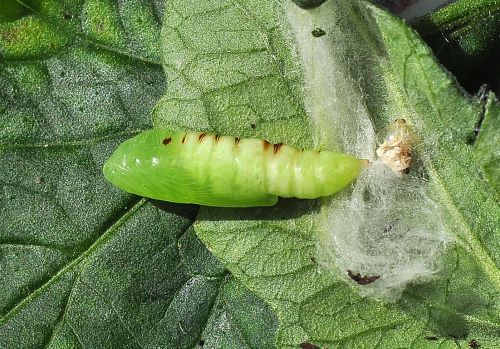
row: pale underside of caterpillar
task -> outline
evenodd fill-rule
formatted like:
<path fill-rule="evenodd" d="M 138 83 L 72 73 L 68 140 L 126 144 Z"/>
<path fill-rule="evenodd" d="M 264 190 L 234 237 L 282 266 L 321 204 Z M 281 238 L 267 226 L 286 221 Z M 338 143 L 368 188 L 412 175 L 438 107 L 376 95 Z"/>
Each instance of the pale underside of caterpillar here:
<path fill-rule="evenodd" d="M 274 144 L 262 139 L 244 139 L 201 132 L 174 131 L 162 129 L 154 129 L 143 132 L 121 144 L 104 165 L 104 174 L 107 180 L 122 190 L 150 198 L 179 203 L 191 203 L 209 206 L 233 207 L 271 206 L 277 203 L 278 197 L 292 197 L 308 199 L 331 195 L 345 187 L 358 176 L 366 161 L 339 152 L 310 150 L 303 150 L 290 145 Z"/>

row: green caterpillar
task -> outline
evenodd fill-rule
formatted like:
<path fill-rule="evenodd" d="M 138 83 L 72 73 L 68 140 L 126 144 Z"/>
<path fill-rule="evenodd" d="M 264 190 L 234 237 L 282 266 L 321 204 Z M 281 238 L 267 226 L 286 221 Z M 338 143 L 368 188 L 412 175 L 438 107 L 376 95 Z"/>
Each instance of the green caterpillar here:
<path fill-rule="evenodd" d="M 233 207 L 271 206 L 277 203 L 278 197 L 293 197 L 310 199 L 330 195 L 342 189 L 355 179 L 366 162 L 349 155 L 328 151 L 302 150 L 290 145 L 273 144 L 261 139 L 246 139 L 196 132 L 174 131 L 162 129 L 154 129 L 143 132 L 121 144 L 104 165 L 103 171 L 107 180 L 117 187 L 128 192 L 155 199 L 179 203 L 192 203 L 209 206 Z"/>

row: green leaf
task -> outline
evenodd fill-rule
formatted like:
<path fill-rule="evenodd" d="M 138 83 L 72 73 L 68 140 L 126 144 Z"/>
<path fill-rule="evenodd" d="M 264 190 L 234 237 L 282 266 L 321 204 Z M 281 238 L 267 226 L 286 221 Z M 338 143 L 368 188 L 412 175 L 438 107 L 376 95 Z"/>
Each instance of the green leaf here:
<path fill-rule="evenodd" d="M 500 132 L 498 131 L 500 128 L 500 105 L 494 96 L 490 94 L 489 98 L 485 107 L 484 118 L 480 120 L 480 122 L 476 130 L 477 134 L 473 144 L 474 154 L 483 171 L 483 175 L 492 188 L 496 193 L 496 200 L 500 202 L 500 154 L 498 148 L 498 144 L 500 144 Z"/>
<path fill-rule="evenodd" d="M 319 203 L 313 201 L 283 200 L 274 208 L 237 209 L 201 208 L 195 227 L 198 235 L 233 274 L 271 306 L 280 320 L 277 347 L 296 348 L 301 342 L 330 347 L 428 348 L 466 346 L 473 338 L 486 348 L 499 346 L 500 320 L 498 294 L 500 288 L 499 245 L 500 210 L 491 187 L 481 177 L 481 168 L 468 141 L 483 113 L 482 105 L 462 92 L 453 79 L 436 62 L 431 52 L 414 32 L 400 20 L 363 1 L 329 1 L 314 10 L 304 11 L 287 1 L 275 2 L 252 0 L 232 2 L 175 0 L 168 3 L 163 31 L 163 64 L 171 80 L 170 87 L 155 109 L 153 118 L 155 125 L 200 130 L 243 136 L 255 136 L 302 146 L 336 146 L 362 155 L 370 152 L 363 146 L 395 118 L 404 117 L 412 122 L 420 142 L 418 150 L 435 192 L 446 215 L 447 223 L 456 240 L 442 256 L 442 269 L 437 277 L 427 283 L 409 286 L 397 303 L 387 303 L 361 297 L 357 289 L 317 265 L 316 246 L 322 222 Z M 311 33 L 317 27 L 327 34 L 318 38 Z"/>
<path fill-rule="evenodd" d="M 451 72 L 457 76 L 463 87 L 472 93 L 476 92 L 480 85 L 488 83 L 494 91 L 498 91 L 498 82 L 496 78 L 499 66 L 495 58 L 500 52 L 500 2 L 496 0 L 459 0 L 435 12 L 415 20 L 411 23 L 431 47 L 439 59 Z"/>
<path fill-rule="evenodd" d="M 304 128 L 306 117 L 300 92 L 300 74 L 290 55 L 290 50 L 275 23 L 274 10 L 276 4 L 255 2 L 254 14 L 239 10 L 238 6 L 225 2 L 202 1 L 194 3 L 188 1 L 170 4 L 164 25 L 162 39 L 164 43 L 162 55 L 164 68 L 169 80 L 169 88 L 153 111 L 153 124 L 172 128 L 216 131 L 221 134 L 237 134 L 248 137 L 257 134 L 272 141 L 286 140 L 290 143 L 310 144 L 310 137 Z M 269 55 L 270 47 L 276 56 Z M 269 37 L 262 32 L 272 32 Z"/>
<path fill-rule="evenodd" d="M 138 348 L 155 347 L 180 348 L 209 347 L 260 348 L 273 346 L 277 320 L 268 307 L 238 281 L 215 259 L 194 234 L 192 224 L 198 207 L 151 202 L 122 192 L 107 183 L 102 174 L 102 165 L 119 143 L 151 125 L 149 113 L 167 85 L 158 56 L 158 41 L 163 9 L 162 2 L 110 1 L 86 1 L 2 2 L 0 9 L 13 5 L 9 16 L 0 18 L 0 254 L 0 348 Z"/>
<path fill-rule="evenodd" d="M 469 146 L 465 144 L 482 112 L 478 103 L 462 95 L 460 91 L 452 85 L 453 81 L 434 63 L 429 51 L 425 46 L 419 45 L 418 38 L 410 30 L 405 31 L 397 30 L 402 24 L 394 20 L 385 20 L 378 10 L 376 18 L 386 50 L 387 58 L 391 63 L 393 73 L 400 92 L 410 105 L 410 111 L 415 115 L 414 120 L 426 149 L 430 152 L 429 159 L 424 159 L 427 169 L 436 182 L 449 210 L 456 221 L 453 231 L 469 251 L 477 255 L 495 286 L 500 288 L 500 275 L 497 267 L 500 262 L 500 251 L 498 242 L 495 238 L 499 232 L 500 208 L 494 200 L 493 196 L 479 176 L 479 169 Z M 398 40 L 400 48 L 390 43 L 394 40 Z M 402 56 L 401 49 L 408 53 L 406 57 Z M 434 71 L 430 73 L 425 71 L 434 66 Z M 430 151 L 434 149 L 438 149 L 435 154 Z M 437 134 L 439 139 L 432 139 Z"/>

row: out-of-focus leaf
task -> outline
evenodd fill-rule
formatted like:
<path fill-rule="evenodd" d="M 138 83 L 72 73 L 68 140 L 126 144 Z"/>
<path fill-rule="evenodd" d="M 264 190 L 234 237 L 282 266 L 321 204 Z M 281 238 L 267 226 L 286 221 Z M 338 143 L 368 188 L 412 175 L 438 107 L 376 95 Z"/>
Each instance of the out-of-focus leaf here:
<path fill-rule="evenodd" d="M 411 23 L 423 37 L 432 48 L 441 62 L 457 77 L 463 87 L 472 93 L 476 92 L 482 84 L 488 84 L 498 93 L 499 86 L 497 77 L 500 73 L 500 67 L 496 58 L 500 53 L 500 0 L 459 0 L 431 14 L 415 20 Z"/>

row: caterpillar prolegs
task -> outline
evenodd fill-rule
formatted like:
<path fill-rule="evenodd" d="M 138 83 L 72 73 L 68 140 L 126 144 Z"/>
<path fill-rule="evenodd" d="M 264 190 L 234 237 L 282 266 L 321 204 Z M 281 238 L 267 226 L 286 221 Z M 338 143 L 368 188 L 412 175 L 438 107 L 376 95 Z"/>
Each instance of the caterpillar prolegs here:
<path fill-rule="evenodd" d="M 366 161 L 342 153 L 329 151 L 303 150 L 293 146 L 281 144 L 274 144 L 262 139 L 244 139 L 201 132 L 174 131 L 162 129 L 153 129 L 141 133 L 121 144 L 104 165 L 104 174 L 107 180 L 122 190 L 150 198 L 179 203 L 191 203 L 208 206 L 235 207 L 270 206 L 276 204 L 278 197 L 315 198 L 331 195 L 345 187 L 358 176 Z"/>

